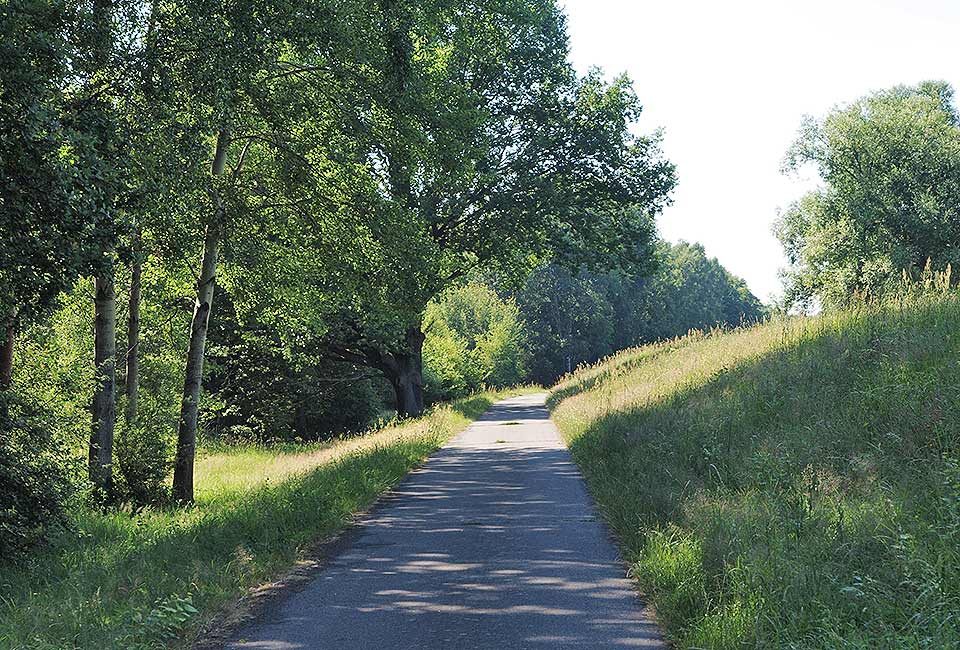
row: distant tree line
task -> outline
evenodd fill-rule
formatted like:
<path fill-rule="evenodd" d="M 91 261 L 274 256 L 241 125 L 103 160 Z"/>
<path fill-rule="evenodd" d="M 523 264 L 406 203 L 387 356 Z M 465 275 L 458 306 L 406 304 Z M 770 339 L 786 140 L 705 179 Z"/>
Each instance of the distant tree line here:
<path fill-rule="evenodd" d="M 652 259 L 653 269 L 642 274 L 631 275 L 620 272 L 589 272 L 573 273 L 554 265 L 547 266 L 532 275 L 517 298 L 530 338 L 529 379 L 550 385 L 563 373 L 622 349 L 683 335 L 692 330 L 708 330 L 715 327 L 734 327 L 759 321 L 765 314 L 763 305 L 750 291 L 743 280 L 732 275 L 714 258 L 709 258 L 700 244 L 660 242 Z"/>

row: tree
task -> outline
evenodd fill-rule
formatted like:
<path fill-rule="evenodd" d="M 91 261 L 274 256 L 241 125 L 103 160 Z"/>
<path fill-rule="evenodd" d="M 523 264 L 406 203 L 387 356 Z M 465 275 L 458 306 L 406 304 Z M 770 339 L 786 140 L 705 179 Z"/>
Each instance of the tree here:
<path fill-rule="evenodd" d="M 106 261 L 102 253 L 113 245 L 116 237 L 103 192 L 110 179 L 109 162 L 98 147 L 97 123 L 100 114 L 83 88 L 92 66 L 96 39 L 81 27 L 83 13 L 66 3 L 22 0 L 5 4 L 0 11 L 0 53 L 4 62 L 0 75 L 0 164 L 3 178 L 0 195 L 3 211 L 5 244 L 0 252 L 0 323 L 4 335 L 0 353 L 0 391 L 11 387 L 16 333 L 20 324 L 35 322 L 47 313 L 58 295 L 83 275 L 102 272 Z"/>
<path fill-rule="evenodd" d="M 69 287 L 78 277 L 96 268 L 100 250 L 113 233 L 105 232 L 102 214 L 91 203 L 92 196 L 82 190 L 101 170 L 90 150 L 88 139 L 66 119 L 68 108 L 62 91 L 68 79 L 68 59 L 74 54 L 66 37 L 75 19 L 66 3 L 22 0 L 5 4 L 0 13 L 0 100 L 0 199 L 5 244 L 0 248 L 0 317 L 4 335 L 0 365 L 0 384 L 8 388 L 12 371 L 14 342 L 18 324 L 38 320 L 49 310 L 58 293 Z"/>
<path fill-rule="evenodd" d="M 466 285 L 445 292 L 426 307 L 424 321 L 425 340 L 424 344 L 425 386 L 426 395 L 434 399 L 458 397 L 486 386 L 504 387 L 519 384 L 527 377 L 527 336 L 515 301 L 511 298 L 503 299 L 491 288 L 474 280 Z"/>
<path fill-rule="evenodd" d="M 116 232 L 107 209 L 104 190 L 111 182 L 110 166 L 99 143 L 96 127 L 100 116 L 84 87 L 90 70 L 91 34 L 83 20 L 83 7 L 55 0 L 16 0 L 0 5 L 0 139 L 0 230 L 4 234 L 0 253 L 0 327 L 4 336 L 0 353 L 0 476 L 3 518 L 0 546 L 4 555 L 42 536 L 46 525 L 62 516 L 69 492 L 67 458 L 52 432 L 55 416 L 38 408 L 38 400 L 14 377 L 13 364 L 18 329 L 42 322 L 57 304 L 59 294 L 73 287 L 79 278 L 99 273 L 105 268 L 103 252 L 115 245 Z M 89 419 L 85 419 L 84 431 L 89 431 Z"/>
<path fill-rule="evenodd" d="M 784 246 L 790 265 L 785 274 L 788 301 L 807 302 L 816 297 L 828 306 L 845 303 L 853 294 L 880 293 L 887 282 L 900 277 L 902 270 L 919 271 L 929 258 L 936 269 L 960 261 L 960 118 L 953 103 L 953 89 L 945 83 L 927 82 L 912 87 L 900 86 L 863 97 L 850 105 L 835 109 L 820 121 L 807 118 L 785 161 L 787 171 L 806 164 L 814 164 L 825 184 L 790 206 L 779 218 L 774 230 Z"/>
<path fill-rule="evenodd" d="M 533 273 L 518 296 L 518 304 L 529 335 L 530 347 L 530 380 L 549 386 L 561 375 L 574 369 L 582 363 L 590 363 L 614 351 L 615 325 L 614 308 L 605 292 L 600 279 L 587 272 L 576 273 L 552 263 Z"/>
<path fill-rule="evenodd" d="M 91 205 L 100 213 L 104 232 L 110 236 L 110 243 L 100 251 L 98 268 L 94 276 L 94 362 L 96 378 L 91 404 L 91 430 L 89 446 L 89 475 L 93 484 L 108 498 L 112 496 L 113 452 L 116 419 L 117 345 L 117 292 L 118 270 L 129 261 L 131 275 L 125 367 L 126 423 L 134 427 L 137 408 L 139 328 L 142 222 L 152 201 L 156 201 L 162 181 L 158 175 L 156 145 L 159 140 L 150 136 L 164 125 L 161 96 L 154 91 L 157 84 L 155 64 L 158 55 L 155 36 L 157 4 L 140 0 L 95 0 L 80 6 L 77 16 L 78 55 L 72 63 L 76 76 L 69 116 L 76 128 L 83 133 L 100 166 L 100 173 L 90 177 L 84 191 L 92 197 Z"/>
<path fill-rule="evenodd" d="M 641 343 L 672 338 L 696 329 L 708 329 L 719 326 L 737 326 L 759 320 L 763 313 L 761 302 L 749 291 L 743 280 L 732 275 L 714 258 L 709 258 L 702 245 L 681 241 L 676 244 L 662 242 L 657 250 L 658 268 L 649 276 L 614 276 L 609 279 L 614 283 L 605 291 L 611 298 L 616 313 L 614 319 L 619 324 L 615 346 L 620 349 Z"/>
<path fill-rule="evenodd" d="M 266 5 L 251 0 L 220 7 L 196 0 L 164 5 L 158 17 L 158 41 L 178 94 L 190 98 L 196 128 L 205 133 L 213 156 L 206 173 L 196 173 L 200 158 L 184 162 L 196 177 L 203 177 L 208 196 L 199 210 L 202 242 L 187 356 L 174 474 L 174 498 L 181 502 L 193 499 L 193 471 L 206 340 L 216 284 L 220 276 L 223 243 L 228 234 L 242 240 L 250 234 L 262 243 L 274 233 L 290 238 L 284 219 L 302 216 L 302 205 L 292 194 L 312 196 L 317 188 L 303 187 L 305 179 L 314 178 L 312 164 L 291 137 L 308 131 L 297 119 L 309 124 L 308 116 L 291 110 L 326 80 L 327 62 L 336 61 L 339 47 L 348 52 L 360 39 L 344 41 L 339 31 L 364 14 L 350 3 L 283 2 Z M 275 214 L 280 217 L 278 226 L 261 222 Z M 282 287 L 267 292 L 275 296 L 284 292 Z M 322 152 L 326 144 L 311 143 Z"/>
<path fill-rule="evenodd" d="M 75 107 L 73 118 L 90 140 L 90 146 L 108 172 L 92 179 L 86 190 L 96 197 L 97 205 L 109 229 L 115 226 L 118 203 L 117 197 L 121 163 L 117 154 L 118 127 L 113 103 L 114 7 L 112 0 L 93 0 L 88 15 L 81 14 L 80 21 L 87 29 L 82 32 L 87 41 L 86 63 L 78 66 L 82 74 L 81 103 Z M 113 449 L 116 414 L 116 331 L 115 250 L 110 246 L 101 251 L 101 264 L 94 278 L 94 362 L 96 377 L 91 404 L 91 430 L 88 448 L 88 474 L 91 482 L 106 499 L 112 495 Z"/>
<path fill-rule="evenodd" d="M 382 52 L 373 57 L 382 83 L 371 87 L 372 105 L 364 141 L 366 166 L 358 170 L 378 192 L 360 205 L 371 236 L 366 264 L 344 275 L 359 273 L 355 294 L 331 320 L 324 348 L 345 360 L 379 369 L 393 385 L 399 415 L 418 415 L 423 409 L 422 349 L 424 308 L 435 295 L 475 271 L 492 270 L 518 280 L 547 258 L 569 265 L 626 266 L 643 260 L 653 242 L 653 217 L 665 205 L 674 182 L 673 167 L 660 157 L 656 138 L 635 137 L 630 128 L 641 109 L 626 77 L 606 84 L 597 70 L 578 78 L 568 61 L 564 18 L 555 4 L 520 0 L 488 0 L 468 6 L 383 0 L 376 8 Z"/>

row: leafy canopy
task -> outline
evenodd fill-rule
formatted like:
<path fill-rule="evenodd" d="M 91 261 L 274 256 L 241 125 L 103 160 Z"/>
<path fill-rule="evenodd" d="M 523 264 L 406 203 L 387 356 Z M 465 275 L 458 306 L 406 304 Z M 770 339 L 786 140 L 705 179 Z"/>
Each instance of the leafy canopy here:
<path fill-rule="evenodd" d="M 783 213 L 775 228 L 790 261 L 786 276 L 787 300 L 806 301 L 818 296 L 825 304 L 842 304 L 855 293 L 875 293 L 903 271 L 918 271 L 929 258 L 936 269 L 960 260 L 960 120 L 953 101 L 953 88 L 942 82 L 925 82 L 913 87 L 900 86 L 863 97 L 852 104 L 835 109 L 821 120 L 807 119 L 785 161 L 788 171 L 812 163 L 824 181 L 824 188 L 808 194 Z"/>
<path fill-rule="evenodd" d="M 556 4 L 521 0 L 489 0 L 479 3 L 380 3 L 376 22 L 381 31 L 373 39 L 369 111 L 358 116 L 364 127 L 350 169 L 361 176 L 353 185 L 375 191 L 371 194 L 343 193 L 331 209 L 356 209 L 369 232 L 364 264 L 344 273 L 361 279 L 347 284 L 354 293 L 342 303 L 331 337 L 346 345 L 394 346 L 408 327 L 417 326 L 430 299 L 479 268 L 519 279 L 548 258 L 570 265 L 629 265 L 646 259 L 654 234 L 653 216 L 665 205 L 674 182 L 673 167 L 661 158 L 656 139 L 636 136 L 630 128 L 641 109 L 626 78 L 604 83 L 598 71 L 578 78 L 567 59 L 566 23 Z"/>
<path fill-rule="evenodd" d="M 109 164 L 97 147 L 106 116 L 83 93 L 89 49 L 78 11 L 63 2 L 19 0 L 0 6 L 0 146 L 0 229 L 4 234 L 4 244 L 0 249 L 0 313 L 4 318 L 16 311 L 22 320 L 33 320 L 48 309 L 59 292 L 68 288 L 79 275 L 99 268 L 101 251 L 114 237 L 106 188 L 110 177 Z"/>

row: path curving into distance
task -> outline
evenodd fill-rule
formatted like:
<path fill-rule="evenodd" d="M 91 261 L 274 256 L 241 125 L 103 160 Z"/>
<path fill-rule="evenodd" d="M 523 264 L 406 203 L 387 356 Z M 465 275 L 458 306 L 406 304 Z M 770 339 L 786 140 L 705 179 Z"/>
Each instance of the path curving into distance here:
<path fill-rule="evenodd" d="M 361 520 L 347 547 L 334 555 L 303 588 L 286 596 L 234 636 L 226 646 L 231 650 L 417 649 L 422 650 L 578 648 L 667 648 L 655 623 L 633 589 L 605 526 L 599 521 L 583 481 L 544 406 L 544 393 L 502 400 L 401 483 L 371 514 Z"/>

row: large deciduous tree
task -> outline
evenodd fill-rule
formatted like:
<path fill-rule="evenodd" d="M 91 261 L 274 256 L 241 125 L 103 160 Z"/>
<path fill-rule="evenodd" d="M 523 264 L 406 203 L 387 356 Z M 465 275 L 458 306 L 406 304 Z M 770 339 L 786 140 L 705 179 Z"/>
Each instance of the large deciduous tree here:
<path fill-rule="evenodd" d="M 372 54 L 372 104 L 364 119 L 368 127 L 361 142 L 364 166 L 356 170 L 377 192 L 356 207 L 372 237 L 356 294 L 332 320 L 325 338 L 326 349 L 346 360 L 381 370 L 393 386 L 399 415 L 418 415 L 423 409 L 422 372 L 423 312 L 430 298 L 475 270 L 490 269 L 519 278 L 547 258 L 569 265 L 621 266 L 640 262 L 650 251 L 654 238 L 653 216 L 665 205 L 674 183 L 673 167 L 661 158 L 656 138 L 638 137 L 630 130 L 641 109 L 627 79 L 606 83 L 597 70 L 580 78 L 568 62 L 565 21 L 556 4 L 523 0 L 488 0 L 470 4 L 383 0 L 374 7 L 380 51 Z"/>
<path fill-rule="evenodd" d="M 812 163 L 824 182 L 824 187 L 806 195 L 784 212 L 774 229 L 785 248 L 790 265 L 785 274 L 788 300 L 803 302 L 818 297 L 826 306 L 845 303 L 853 294 L 876 293 L 903 271 L 921 270 L 929 259 L 936 269 L 960 261 L 960 118 L 953 103 L 953 89 L 943 83 L 927 82 L 911 87 L 898 87 L 868 95 L 847 106 L 835 109 L 821 120 L 807 119 L 785 161 L 788 170 Z"/>

